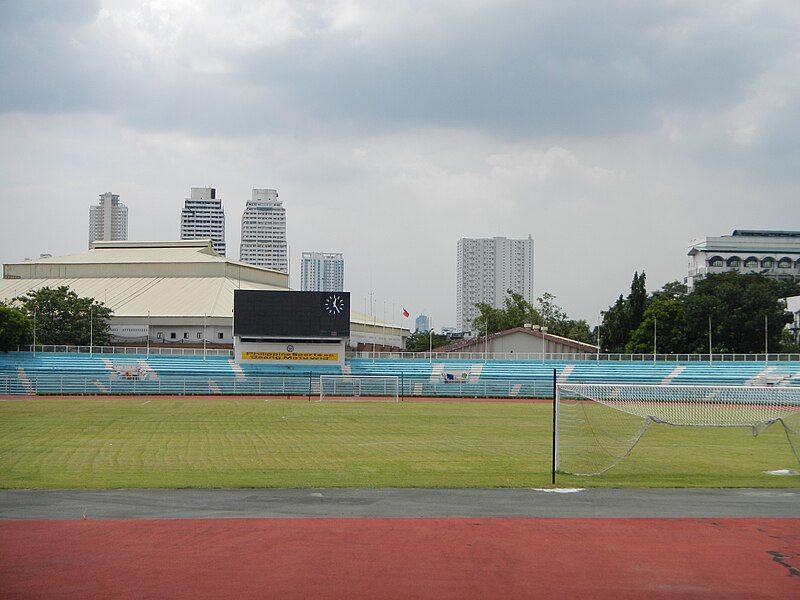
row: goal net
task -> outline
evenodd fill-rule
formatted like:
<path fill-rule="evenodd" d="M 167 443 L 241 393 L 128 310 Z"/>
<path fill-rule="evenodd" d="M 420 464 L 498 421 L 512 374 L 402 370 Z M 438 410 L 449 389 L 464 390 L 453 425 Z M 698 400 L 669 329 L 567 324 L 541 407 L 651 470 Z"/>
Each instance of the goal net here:
<path fill-rule="evenodd" d="M 600 475 L 617 465 L 629 455 L 651 424 L 694 427 L 734 427 L 750 429 L 754 437 L 773 424 L 783 428 L 794 456 L 800 463 L 800 387 L 704 386 L 581 384 L 557 384 L 555 397 L 555 467 L 557 471 L 577 475 Z"/>
<path fill-rule="evenodd" d="M 321 375 L 319 401 L 342 400 L 368 400 L 399 401 L 399 376 L 375 376 Z"/>

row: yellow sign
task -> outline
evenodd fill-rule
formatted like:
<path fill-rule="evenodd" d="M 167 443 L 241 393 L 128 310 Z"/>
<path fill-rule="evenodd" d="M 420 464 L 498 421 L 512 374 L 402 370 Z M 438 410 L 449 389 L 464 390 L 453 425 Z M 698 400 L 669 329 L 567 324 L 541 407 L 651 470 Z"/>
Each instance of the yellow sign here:
<path fill-rule="evenodd" d="M 242 360 L 288 361 L 338 361 L 339 355 L 334 353 L 330 353 L 276 352 L 242 352 Z"/>

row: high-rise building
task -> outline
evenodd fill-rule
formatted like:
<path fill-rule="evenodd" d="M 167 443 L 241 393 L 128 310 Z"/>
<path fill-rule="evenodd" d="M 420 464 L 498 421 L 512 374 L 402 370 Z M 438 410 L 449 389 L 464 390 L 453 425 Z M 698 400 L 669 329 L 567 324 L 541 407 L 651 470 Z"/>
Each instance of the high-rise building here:
<path fill-rule="evenodd" d="M 424 332 L 430 330 L 430 320 L 428 316 L 420 314 L 415 321 L 415 331 L 419 331 Z"/>
<path fill-rule="evenodd" d="M 119 195 L 108 192 L 99 196 L 100 200 L 98 205 L 90 206 L 89 217 L 89 243 L 96 241 L 123 241 L 128 239 L 128 207 L 119 201 Z"/>
<path fill-rule="evenodd" d="M 301 291 L 344 291 L 344 261 L 342 253 L 303 252 L 301 264 Z"/>
<path fill-rule="evenodd" d="M 246 263 L 278 271 L 284 273 L 288 273 L 288 251 L 286 235 L 286 212 L 276 190 L 272 189 L 254 189 L 252 191 L 252 198 L 247 203 L 242 217 L 240 255 L 240 260 Z"/>
<path fill-rule="evenodd" d="M 528 239 L 510 239 L 503 237 L 476 239 L 463 238 L 458 241 L 457 250 L 457 322 L 462 331 L 473 331 L 473 319 L 479 315 L 476 304 L 485 303 L 497 308 L 502 308 L 508 289 L 520 294 L 529 302 L 533 303 L 533 274 L 534 243 L 529 234 Z"/>
<path fill-rule="evenodd" d="M 181 214 L 181 240 L 202 239 L 211 239 L 213 250 L 223 258 L 226 254 L 224 206 L 221 199 L 216 197 L 216 189 L 211 187 L 205 188 L 198 188 L 192 187 L 190 191 L 190 198 L 185 198 L 185 205 Z"/>
<path fill-rule="evenodd" d="M 733 271 L 745 274 L 750 273 L 759 273 L 773 279 L 789 281 L 800 281 L 800 231 L 742 230 L 734 230 L 732 234 L 692 241 L 688 248 L 688 275 L 685 281 L 691 289 L 695 282 L 709 275 Z"/>

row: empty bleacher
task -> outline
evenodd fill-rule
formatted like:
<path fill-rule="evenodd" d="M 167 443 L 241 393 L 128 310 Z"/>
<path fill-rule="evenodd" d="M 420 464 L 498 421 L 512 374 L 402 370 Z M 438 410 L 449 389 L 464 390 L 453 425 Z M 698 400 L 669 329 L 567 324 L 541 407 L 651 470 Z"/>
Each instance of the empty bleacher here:
<path fill-rule="evenodd" d="M 320 375 L 395 375 L 402 380 L 401 395 L 405 397 L 551 397 L 554 370 L 559 381 L 569 383 L 656 384 L 670 385 L 761 385 L 800 386 L 800 362 L 723 362 L 715 363 L 685 362 L 579 361 L 505 361 L 352 359 L 342 369 L 337 365 L 301 365 L 237 364 L 225 357 L 120 355 L 94 355 L 70 353 L 12 353 L 0 354 L 0 395 L 38 394 L 168 394 L 172 395 L 213 394 L 318 395 Z M 447 381 L 447 373 L 460 376 Z"/>

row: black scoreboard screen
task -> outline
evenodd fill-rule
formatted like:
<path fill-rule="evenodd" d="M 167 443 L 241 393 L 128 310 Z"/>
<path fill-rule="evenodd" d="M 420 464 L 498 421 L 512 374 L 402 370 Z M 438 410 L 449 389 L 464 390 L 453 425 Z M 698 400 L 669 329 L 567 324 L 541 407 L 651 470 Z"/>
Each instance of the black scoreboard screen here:
<path fill-rule="evenodd" d="M 234 336 L 254 336 L 349 337 L 350 329 L 350 292 L 313 292 L 250 290 L 234 290 Z"/>

